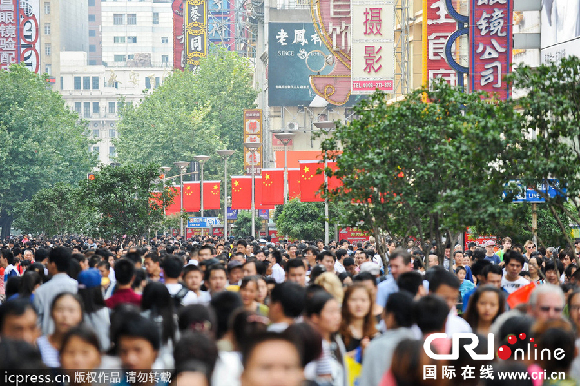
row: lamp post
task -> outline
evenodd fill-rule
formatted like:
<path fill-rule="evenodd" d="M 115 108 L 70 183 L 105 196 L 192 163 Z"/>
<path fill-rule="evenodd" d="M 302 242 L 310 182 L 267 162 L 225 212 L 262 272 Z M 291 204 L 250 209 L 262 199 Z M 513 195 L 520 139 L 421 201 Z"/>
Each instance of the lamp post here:
<path fill-rule="evenodd" d="M 284 147 L 284 202 L 286 205 L 288 198 L 288 178 L 287 155 L 287 147 L 291 140 L 295 137 L 295 133 L 289 132 L 282 132 L 274 134 L 277 139 L 283 143 Z"/>
<path fill-rule="evenodd" d="M 328 199 L 329 198 L 325 197 L 324 201 L 325 207 L 324 205 L 325 228 L 325 245 L 329 245 L 329 212 Z M 331 121 L 325 121 L 319 122 L 314 123 L 314 126 L 319 129 L 326 131 L 327 133 L 336 129 L 336 124 Z M 324 178 L 325 182 L 325 186 L 327 186 L 327 177 L 325 171 Z M 325 158 L 325 170 L 327 165 Z"/>
<path fill-rule="evenodd" d="M 184 161 L 178 161 L 173 164 L 179 168 L 180 182 L 180 234 L 183 238 L 184 236 L 184 231 L 183 208 L 183 174 L 186 168 L 189 164 L 188 162 Z"/>
<path fill-rule="evenodd" d="M 204 164 L 210 157 L 211 156 L 203 155 L 199 155 L 194 157 L 194 161 L 195 159 L 200 165 L 200 193 L 201 197 L 200 201 L 201 217 L 204 217 L 204 196 L 203 192 L 204 176 L 203 169 L 204 171 Z"/>
<path fill-rule="evenodd" d="M 227 244 L 228 233 L 227 226 L 227 168 L 227 161 L 230 156 L 234 153 L 234 150 L 217 150 L 217 154 L 224 160 L 224 240 Z"/>
<path fill-rule="evenodd" d="M 256 150 L 261 147 L 261 143 L 245 142 L 244 147 L 250 151 L 252 155 L 251 162 L 251 182 L 252 186 L 251 195 L 251 235 L 255 240 L 255 165 L 255 156 Z"/>

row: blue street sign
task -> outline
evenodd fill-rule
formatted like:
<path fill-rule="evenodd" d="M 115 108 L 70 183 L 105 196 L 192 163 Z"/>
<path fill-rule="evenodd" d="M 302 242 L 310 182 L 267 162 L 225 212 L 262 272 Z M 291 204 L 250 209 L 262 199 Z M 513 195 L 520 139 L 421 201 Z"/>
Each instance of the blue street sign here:
<path fill-rule="evenodd" d="M 520 192 L 520 194 L 514 197 L 513 203 L 545 203 L 545 199 L 540 196 L 539 192 L 548 194 L 551 199 L 559 195 L 565 195 L 566 191 L 566 188 L 561 189 L 562 192 L 559 191 L 560 188 L 559 181 L 557 180 L 550 179 L 546 191 L 546 184 L 540 183 L 535 187 L 526 186 L 525 190 L 520 180 L 510 181 L 506 186 L 510 184 L 514 185 L 515 184 Z M 504 191 L 504 198 L 506 194 Z"/>
<path fill-rule="evenodd" d="M 209 228 L 216 225 L 221 225 L 221 223 L 217 217 L 189 217 L 188 220 L 188 225 L 186 225 L 190 228 Z"/>
<path fill-rule="evenodd" d="M 231 207 L 228 207 L 227 210 L 227 219 L 230 220 L 237 220 L 238 216 L 238 210 L 236 209 L 231 209 Z"/>
<path fill-rule="evenodd" d="M 269 210 L 267 209 L 260 209 L 259 212 L 259 217 L 263 219 L 268 220 L 269 218 Z"/>

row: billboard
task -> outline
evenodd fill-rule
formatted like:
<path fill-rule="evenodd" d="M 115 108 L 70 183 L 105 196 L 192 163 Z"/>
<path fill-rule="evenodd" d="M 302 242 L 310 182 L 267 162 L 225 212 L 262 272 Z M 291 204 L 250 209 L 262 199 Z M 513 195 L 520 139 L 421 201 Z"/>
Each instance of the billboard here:
<path fill-rule="evenodd" d="M 423 42 L 423 84 L 426 85 L 436 78 L 441 78 L 448 82 L 451 86 L 457 86 L 458 82 L 456 71 L 448 64 L 445 58 L 445 48 L 447 40 L 452 33 L 457 29 L 457 22 L 449 15 L 444 0 L 423 0 L 423 15 L 427 15 L 427 22 L 422 24 L 423 30 L 423 36 L 427 37 Z"/>
<path fill-rule="evenodd" d="M 172 6 L 173 16 L 173 60 L 174 68 L 177 69 L 183 70 L 185 64 L 184 43 L 185 39 L 184 12 L 184 7 L 183 0 L 173 0 Z"/>
<path fill-rule="evenodd" d="M 499 98 L 506 99 L 510 96 L 510 90 L 504 78 L 510 71 L 512 57 L 513 37 L 512 25 L 513 13 L 513 0 L 491 1 L 471 0 L 470 25 L 469 39 L 470 43 L 470 67 L 469 74 L 471 91 L 484 91 L 490 93 L 497 93 Z"/>
<path fill-rule="evenodd" d="M 563 57 L 570 56 L 580 56 L 580 44 L 578 40 L 580 36 L 580 1 L 564 0 L 542 0 L 543 5 L 541 12 L 541 60 L 543 64 L 552 61 L 557 61 Z"/>
<path fill-rule="evenodd" d="M 208 43 L 207 42 L 207 2 L 204 0 L 183 0 L 186 2 L 184 18 L 185 20 L 185 45 L 186 63 L 189 68 L 193 69 L 198 66 L 201 58 L 207 56 Z"/>
<path fill-rule="evenodd" d="M 39 0 L 0 0 L 0 70 L 8 68 L 11 64 L 22 63 L 31 71 L 36 73 L 40 73 L 40 63 L 39 20 L 40 11 L 39 6 Z"/>
<path fill-rule="evenodd" d="M 394 41 L 394 20 L 395 10 L 393 1 L 359 0 L 351 0 L 351 25 L 352 29 L 351 58 L 351 93 L 360 95 L 371 94 L 377 89 L 386 92 L 394 93 L 394 72 L 395 64 Z"/>
<path fill-rule="evenodd" d="M 262 109 L 244 109 L 244 143 L 262 143 Z M 246 148 L 244 148 L 244 169 L 247 174 L 251 174 L 253 165 L 255 175 L 261 174 L 263 148 L 262 146 L 254 151 L 250 151 Z"/>

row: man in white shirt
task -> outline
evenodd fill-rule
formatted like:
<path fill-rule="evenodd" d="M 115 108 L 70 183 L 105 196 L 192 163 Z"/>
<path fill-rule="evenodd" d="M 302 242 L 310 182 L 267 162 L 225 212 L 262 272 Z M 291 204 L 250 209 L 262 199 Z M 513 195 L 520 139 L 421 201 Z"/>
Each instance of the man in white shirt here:
<path fill-rule="evenodd" d="M 282 261 L 282 257 L 280 252 L 276 250 L 271 253 L 268 257 L 269 262 L 272 266 L 272 272 L 271 277 L 277 282 L 275 283 L 280 283 L 284 282 L 285 278 L 285 272 L 281 265 Z"/>
<path fill-rule="evenodd" d="M 445 327 L 445 331 L 448 336 L 451 336 L 456 333 L 467 333 L 472 332 L 470 325 L 462 318 L 457 315 L 457 305 L 459 297 L 459 289 L 460 283 L 458 278 L 453 274 L 446 270 L 440 270 L 437 271 L 429 283 L 429 289 L 430 293 L 439 296 L 445 300 L 450 310 Z"/>
<path fill-rule="evenodd" d="M 501 282 L 501 287 L 509 294 L 530 283 L 528 280 L 518 275 L 522 270 L 525 260 L 523 256 L 519 253 L 513 250 L 512 249 L 504 254 L 505 272 Z"/>
<path fill-rule="evenodd" d="M 195 293 L 179 282 L 183 269 L 183 265 L 179 257 L 173 256 L 164 257 L 163 266 L 165 277 L 165 284 L 171 296 L 175 302 L 175 306 L 194 304 L 198 303 L 197 296 Z"/>
<path fill-rule="evenodd" d="M 183 280 L 186 287 L 197 296 L 197 302 L 201 304 L 207 305 L 211 301 L 211 297 L 207 291 L 201 291 L 201 285 L 203 282 L 203 273 L 198 265 L 189 264 L 184 267 L 183 274 Z"/>

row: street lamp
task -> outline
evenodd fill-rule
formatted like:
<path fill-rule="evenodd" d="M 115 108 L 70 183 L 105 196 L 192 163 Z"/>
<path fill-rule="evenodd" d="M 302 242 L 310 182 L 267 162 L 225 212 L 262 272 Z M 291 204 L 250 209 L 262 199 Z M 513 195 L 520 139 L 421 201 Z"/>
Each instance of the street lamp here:
<path fill-rule="evenodd" d="M 329 211 L 328 200 L 326 196 L 324 200 L 325 205 L 324 209 L 325 223 L 325 244 L 328 245 L 329 243 Z M 314 126 L 319 129 L 329 132 L 336 129 L 336 124 L 331 121 L 323 121 L 314 123 Z M 325 171 L 324 178 L 325 186 L 327 186 L 327 177 Z M 327 165 L 326 158 L 325 160 L 325 170 Z"/>
<path fill-rule="evenodd" d="M 163 176 L 162 182 L 163 180 L 163 189 L 165 189 L 166 182 L 167 178 L 167 174 L 171 169 L 171 167 L 167 166 L 163 166 L 160 168 Z M 166 214 L 165 209 L 164 207 L 164 215 Z"/>
<path fill-rule="evenodd" d="M 200 201 L 201 217 L 204 217 L 204 202 L 203 198 L 204 196 L 203 192 L 204 174 L 203 172 L 204 164 L 210 157 L 211 156 L 203 155 L 199 155 L 194 157 L 194 161 L 195 159 L 200 165 L 200 193 L 201 197 Z"/>
<path fill-rule="evenodd" d="M 178 162 L 174 162 L 174 165 L 179 168 L 180 178 L 180 234 L 183 238 L 184 236 L 184 232 L 183 211 L 183 174 L 186 168 L 189 164 L 189 162 L 181 161 L 176 161 Z"/>
<path fill-rule="evenodd" d="M 287 156 L 287 147 L 291 140 L 295 137 L 295 133 L 291 132 L 281 132 L 273 134 L 279 141 L 283 143 L 284 147 L 284 202 L 286 205 L 288 198 L 288 179 Z"/>
<path fill-rule="evenodd" d="M 261 143 L 245 142 L 244 147 L 250 151 L 252 155 L 251 160 L 251 182 L 252 186 L 251 195 L 251 235 L 255 240 L 255 166 L 254 168 L 255 162 L 255 151 L 261 147 Z"/>
<path fill-rule="evenodd" d="M 224 240 L 227 244 L 228 233 L 227 228 L 227 161 L 230 156 L 234 153 L 234 150 L 217 150 L 217 154 L 224 160 L 224 213 Z"/>

